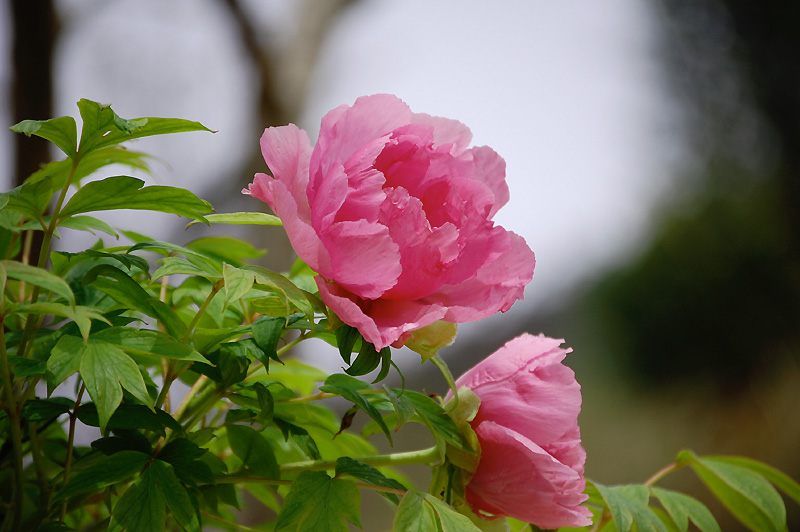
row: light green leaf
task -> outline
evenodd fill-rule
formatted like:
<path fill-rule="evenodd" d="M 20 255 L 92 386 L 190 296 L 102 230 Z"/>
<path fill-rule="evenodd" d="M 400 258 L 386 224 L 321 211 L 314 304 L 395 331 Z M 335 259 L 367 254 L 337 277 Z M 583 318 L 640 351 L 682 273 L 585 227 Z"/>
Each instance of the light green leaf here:
<path fill-rule="evenodd" d="M 724 462 L 734 464 L 751 470 L 761 475 L 795 501 L 800 505 L 800 484 L 782 472 L 760 461 L 744 457 L 732 456 L 714 456 L 712 457 L 705 457 L 704 460 L 714 462 Z"/>
<path fill-rule="evenodd" d="M 85 349 L 80 364 L 80 374 L 86 386 L 87 391 L 97 407 L 101 431 L 104 432 L 109 419 L 121 402 L 123 387 L 144 404 L 152 408 L 153 402 L 148 393 L 142 376 L 137 366 L 130 357 L 117 347 L 107 342 L 92 339 Z"/>
<path fill-rule="evenodd" d="M 35 135 L 45 139 L 53 143 L 61 149 L 66 155 L 71 157 L 77 153 L 77 128 L 75 120 L 71 117 L 61 117 L 53 119 L 41 121 L 33 120 L 25 120 L 11 127 L 10 130 L 17 133 L 22 133 L 29 137 Z"/>
<path fill-rule="evenodd" d="M 647 487 L 641 485 L 605 486 L 596 482 L 594 484 L 611 512 L 612 518 L 618 532 L 628 532 L 633 525 L 635 514 L 643 507 L 647 509 L 649 498 L 649 493 Z M 642 528 L 640 532 L 645 532 Z"/>
<path fill-rule="evenodd" d="M 439 320 L 429 325 L 411 332 L 411 336 L 406 341 L 404 345 L 422 356 L 423 362 L 428 359 L 437 355 L 439 349 L 452 345 L 456 337 L 458 327 L 456 323 Z"/>
<path fill-rule="evenodd" d="M 186 488 L 179 481 L 171 465 L 161 460 L 154 460 L 149 467 L 150 474 L 154 477 L 165 502 L 175 519 L 186 532 L 200 532 L 201 530 L 198 516 L 193 506 Z"/>
<path fill-rule="evenodd" d="M 131 327 L 109 327 L 95 334 L 93 338 L 97 340 L 102 340 L 110 343 L 133 355 L 158 356 L 181 360 L 189 360 L 208 363 L 207 359 L 190 346 L 160 331 L 148 329 L 139 329 Z"/>
<path fill-rule="evenodd" d="M 353 481 L 337 478 L 332 478 L 323 471 L 307 471 L 300 474 L 286 497 L 283 508 L 279 516 L 275 527 L 276 531 L 287 529 L 299 532 L 348 532 L 347 520 L 360 528 L 360 493 Z"/>
<path fill-rule="evenodd" d="M 157 476 L 148 467 L 138 480 L 131 485 L 119 499 L 113 509 L 108 532 L 121 532 L 125 530 L 129 532 L 161 532 L 165 531 L 166 513 L 166 507 L 163 493 L 158 484 Z"/>
<path fill-rule="evenodd" d="M 426 423 L 431 430 L 442 437 L 445 441 L 453 446 L 469 453 L 475 453 L 470 444 L 463 435 L 454 421 L 444 410 L 438 403 L 431 398 L 423 394 L 409 390 L 400 390 L 394 389 L 393 391 L 403 400 L 410 402 L 421 420 Z"/>
<path fill-rule="evenodd" d="M 188 243 L 185 247 L 190 250 L 210 258 L 218 263 L 224 262 L 237 267 L 244 266 L 251 259 L 259 258 L 265 254 L 265 250 L 255 248 L 250 242 L 229 236 L 209 236 L 196 239 Z"/>
<path fill-rule="evenodd" d="M 25 313 L 52 315 L 64 317 L 73 320 L 78 327 L 85 341 L 87 340 L 91 329 L 91 320 L 97 320 L 110 324 L 103 314 L 93 307 L 79 306 L 71 306 L 58 303 L 44 302 L 38 302 L 36 303 L 19 303 L 14 305 L 8 309 L 8 313 L 27 314 Z"/>
<path fill-rule="evenodd" d="M 707 507 L 693 497 L 674 491 L 656 487 L 652 487 L 651 491 L 664 507 L 673 521 L 681 532 L 687 532 L 690 519 L 698 528 L 702 532 L 721 532 L 719 525 Z"/>
<path fill-rule="evenodd" d="M 396 512 L 393 527 L 393 532 L 441 532 L 442 528 L 436 517 L 436 513 L 432 505 L 427 503 L 420 493 L 410 490 L 406 494 L 401 501 Z"/>
<path fill-rule="evenodd" d="M 144 153 L 125 149 L 119 145 L 98 150 L 82 155 L 72 175 L 72 184 L 77 184 L 84 178 L 92 174 L 101 168 L 114 164 L 121 164 L 150 174 L 150 170 L 147 160 L 151 157 Z M 32 183 L 40 181 L 45 178 L 51 178 L 53 182 L 53 189 L 58 190 L 62 189 L 70 175 L 73 164 L 72 159 L 66 159 L 59 161 L 52 161 L 29 176 L 27 181 Z"/>
<path fill-rule="evenodd" d="M 427 504 L 432 506 L 438 519 L 442 532 L 480 532 L 480 529 L 467 517 L 457 512 L 450 506 L 432 495 L 424 492 L 422 496 Z M 643 528 L 639 532 L 645 532 Z"/>
<path fill-rule="evenodd" d="M 33 227 L 45 229 L 43 214 L 46 210 L 52 198 L 54 187 L 53 180 L 48 176 L 36 182 L 27 181 L 21 185 L 0 196 L 5 204 L 2 209 L 21 213 L 36 221 L 39 225 Z"/>
<path fill-rule="evenodd" d="M 211 223 L 237 224 L 244 225 L 261 225 L 282 226 L 281 220 L 276 216 L 260 212 L 237 212 L 235 213 L 222 213 L 206 215 L 206 220 Z M 194 220 L 188 223 L 187 227 L 201 222 Z"/>
<path fill-rule="evenodd" d="M 759 473 L 737 464 L 702 458 L 684 450 L 678 457 L 678 462 L 688 462 L 703 482 L 736 518 L 749 529 L 755 532 L 780 532 L 786 528 L 786 510 L 782 499 L 773 486 Z"/>
<path fill-rule="evenodd" d="M 280 479 L 280 471 L 273 451 L 269 444 L 262 434 L 249 427 L 241 425 L 229 425 L 226 430 L 231 448 L 236 456 L 240 458 L 246 467 L 255 474 L 267 478 Z"/>
<path fill-rule="evenodd" d="M 115 176 L 88 183 L 78 190 L 60 213 L 61 219 L 76 214 L 108 210 L 127 209 L 165 212 L 196 219 L 204 220 L 202 215 L 212 210 L 211 205 L 185 189 L 166 186 L 145 186 L 143 180 L 128 176 Z"/>
<path fill-rule="evenodd" d="M 26 282 L 40 287 L 64 298 L 71 304 L 75 305 L 75 298 L 69 286 L 64 280 L 41 268 L 24 264 L 20 262 L 9 260 L 0 261 L 4 267 L 8 278 Z"/>
<path fill-rule="evenodd" d="M 138 250 L 146 250 L 151 251 L 165 255 L 173 254 L 178 254 L 182 255 L 189 261 L 203 271 L 205 276 L 216 278 L 222 278 L 222 266 L 207 256 L 192 250 L 166 242 L 152 241 L 153 240 L 140 242 L 132 246 L 128 251 L 129 253 Z"/>
<path fill-rule="evenodd" d="M 293 305 L 310 319 L 313 318 L 315 311 L 322 313 L 326 313 L 326 307 L 319 298 L 299 288 L 288 279 L 280 274 L 255 266 L 244 266 L 243 269 L 256 273 L 255 280 L 256 284 L 277 292 L 282 295 Z"/>
<path fill-rule="evenodd" d="M 93 145 L 94 150 L 95 149 L 118 144 L 125 141 L 137 138 L 182 132 L 201 131 L 214 132 L 198 122 L 175 118 L 147 117 L 124 121 L 128 124 L 134 123 L 138 128 L 127 132 L 119 128 L 112 130 L 109 134 L 102 137 L 102 140 Z"/>
<path fill-rule="evenodd" d="M 64 335 L 58 341 L 51 351 L 51 356 L 48 358 L 46 366 L 46 378 L 48 386 L 48 394 L 52 393 L 52 391 L 68 377 L 79 370 L 82 356 L 85 349 L 85 344 L 81 339 L 74 336 Z"/>
<path fill-rule="evenodd" d="M 254 273 L 245 271 L 223 262 L 223 276 L 227 301 L 229 302 L 238 300 L 250 291 L 255 281 Z"/>
<path fill-rule="evenodd" d="M 153 281 L 158 280 L 165 276 L 172 275 L 186 275 L 216 278 L 219 277 L 216 273 L 210 273 L 200 268 L 193 263 L 181 257 L 176 257 L 170 256 L 159 259 L 159 267 L 152 275 Z"/>
<path fill-rule="evenodd" d="M 121 451 L 110 456 L 102 458 L 97 462 L 77 474 L 54 495 L 52 502 L 56 503 L 62 499 L 91 491 L 96 491 L 111 485 L 126 481 L 140 470 L 150 459 L 149 455 L 135 451 Z"/>
<path fill-rule="evenodd" d="M 89 216 L 74 216 L 62 220 L 59 224 L 60 227 L 89 232 L 96 235 L 95 231 L 99 231 L 107 234 L 113 236 L 118 239 L 120 235 L 112 227 L 102 220 Z"/>

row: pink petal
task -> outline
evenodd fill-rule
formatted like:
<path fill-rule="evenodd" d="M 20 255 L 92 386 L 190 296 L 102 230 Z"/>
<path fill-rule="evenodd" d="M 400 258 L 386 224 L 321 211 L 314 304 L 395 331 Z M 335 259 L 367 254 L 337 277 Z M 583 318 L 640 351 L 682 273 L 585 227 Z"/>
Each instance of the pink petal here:
<path fill-rule="evenodd" d="M 542 528 L 551 529 L 567 526 L 577 527 L 591 525 L 590 510 L 579 505 L 589 497 L 582 494 L 586 482 L 577 472 L 555 459 L 533 442 L 510 429 L 490 421 L 484 421 L 475 427 L 482 449 L 481 457 L 477 470 L 467 486 L 467 500 L 474 511 L 510 516 L 523 521 L 530 522 Z"/>
<path fill-rule="evenodd" d="M 320 236 L 331 258 L 331 270 L 335 275 L 336 282 L 361 298 L 372 299 L 379 297 L 387 290 L 395 285 L 402 270 L 398 245 L 390 239 L 389 229 L 381 224 L 360 220 L 335 223 L 324 229 Z"/>
<path fill-rule="evenodd" d="M 379 350 L 394 343 L 407 332 L 419 329 L 441 319 L 445 312 L 443 308 L 433 305 L 422 304 L 412 301 L 370 300 L 361 299 L 334 283 L 327 283 L 317 276 L 316 281 L 323 301 L 344 322 L 358 329 L 361 334 Z"/>
<path fill-rule="evenodd" d="M 445 146 L 452 146 L 452 153 L 457 154 L 463 152 L 469 145 L 472 139 L 472 134 L 469 128 L 459 121 L 441 117 L 437 117 L 422 113 L 414 113 L 412 119 L 412 123 L 426 124 L 433 127 L 434 143 L 434 147 Z"/>

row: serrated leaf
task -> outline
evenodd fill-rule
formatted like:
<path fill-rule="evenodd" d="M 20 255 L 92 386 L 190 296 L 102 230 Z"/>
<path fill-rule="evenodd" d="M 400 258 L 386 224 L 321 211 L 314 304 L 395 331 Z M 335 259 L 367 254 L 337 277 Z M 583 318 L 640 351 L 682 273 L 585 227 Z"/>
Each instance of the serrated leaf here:
<path fill-rule="evenodd" d="M 115 176 L 88 183 L 77 191 L 60 213 L 60 217 L 64 218 L 76 214 L 108 210 L 126 209 L 156 211 L 175 214 L 203 221 L 203 214 L 211 211 L 212 207 L 209 203 L 197 197 L 187 190 L 174 187 L 154 185 L 145 187 L 143 180 L 127 176 Z"/>
<path fill-rule="evenodd" d="M 401 501 L 396 512 L 393 527 L 393 532 L 441 532 L 441 526 L 437 520 L 435 511 L 432 506 L 425 501 L 419 492 L 413 491 L 408 491 Z"/>
<path fill-rule="evenodd" d="M 69 286 L 64 280 L 41 268 L 24 264 L 20 262 L 9 260 L 1 260 L 0 264 L 4 267 L 7 277 L 13 279 L 35 285 L 62 297 L 69 303 L 75 305 L 75 298 Z"/>
<path fill-rule="evenodd" d="M 123 387 L 145 405 L 152 407 L 153 402 L 148 393 L 142 376 L 133 360 L 120 349 L 107 342 L 91 340 L 85 349 L 80 364 L 80 374 L 86 386 L 87 391 L 97 407 L 101 431 L 105 432 L 108 421 L 122 401 L 122 391 Z"/>
<path fill-rule="evenodd" d="M 777 491 L 763 476 L 752 470 L 736 464 L 702 458 L 688 453 L 681 453 L 679 459 L 691 456 L 690 466 L 712 492 L 739 521 L 754 532 L 780 532 L 785 528 L 786 514 L 784 503 Z"/>
<path fill-rule="evenodd" d="M 722 532 L 716 520 L 706 506 L 696 499 L 690 496 L 674 491 L 656 487 L 651 487 L 651 491 L 664 507 L 671 518 L 681 532 L 687 532 L 690 518 L 701 532 Z"/>
<path fill-rule="evenodd" d="M 387 477 L 376 468 L 348 457 L 341 457 L 337 459 L 335 471 L 336 476 L 345 475 L 350 475 L 371 485 L 407 491 L 407 488 L 397 481 Z M 399 499 L 396 494 L 388 492 L 380 492 L 378 493 L 398 505 Z"/>
<path fill-rule="evenodd" d="M 249 427 L 241 425 L 229 425 L 226 430 L 231 448 L 236 456 L 240 458 L 248 469 L 259 476 L 276 479 L 280 478 L 280 471 L 273 451 L 268 442 L 260 433 Z"/>
<path fill-rule="evenodd" d="M 352 481 L 331 477 L 324 472 L 318 471 L 307 471 L 300 474 L 288 493 L 275 527 L 276 532 L 287 528 L 299 532 L 348 532 L 347 520 L 360 528 L 360 492 Z"/>
<path fill-rule="evenodd" d="M 374 405 L 367 400 L 359 391 L 369 387 L 357 379 L 346 375 L 335 374 L 329 376 L 325 381 L 324 385 L 320 387 L 320 391 L 339 395 L 358 406 L 374 420 L 385 434 L 390 443 L 392 442 L 391 434 L 381 414 Z"/>
<path fill-rule="evenodd" d="M 108 532 L 121 532 L 125 530 L 129 532 L 161 532 L 165 531 L 166 513 L 166 505 L 162 491 L 159 487 L 156 476 L 149 467 L 125 492 L 117 502 L 113 509 Z"/>
<path fill-rule="evenodd" d="M 71 117 L 66 116 L 42 121 L 34 120 L 25 120 L 18 123 L 11 127 L 10 130 L 17 133 L 22 133 L 28 136 L 35 135 L 45 139 L 53 143 L 61 149 L 66 155 L 71 157 L 77 153 L 77 128 L 75 120 Z"/>
<path fill-rule="evenodd" d="M 259 225 L 282 226 L 281 220 L 276 216 L 260 212 L 238 212 L 234 213 L 222 213 L 206 215 L 206 220 L 211 223 L 237 224 L 244 225 Z M 187 227 L 201 222 L 194 220 L 188 223 Z"/>
<path fill-rule="evenodd" d="M 78 473 L 54 495 L 52 502 L 55 503 L 65 498 L 92 491 L 96 491 L 111 485 L 126 481 L 140 470 L 150 459 L 149 455 L 134 451 L 122 451 L 113 455 L 102 458 L 94 464 Z"/>
<path fill-rule="evenodd" d="M 148 469 L 153 476 L 163 497 L 164 501 L 171 512 L 176 522 L 188 532 L 200 532 L 200 525 L 198 516 L 192 504 L 188 493 L 185 487 L 181 484 L 171 466 L 162 460 L 157 460 L 152 463 Z"/>

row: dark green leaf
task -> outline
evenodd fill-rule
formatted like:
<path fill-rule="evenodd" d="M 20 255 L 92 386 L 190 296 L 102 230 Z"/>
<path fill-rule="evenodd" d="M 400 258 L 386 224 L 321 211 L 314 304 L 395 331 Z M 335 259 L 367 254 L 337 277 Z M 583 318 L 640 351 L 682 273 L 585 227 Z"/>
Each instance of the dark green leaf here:
<path fill-rule="evenodd" d="M 152 447 L 148 439 L 138 431 L 134 430 L 124 430 L 116 429 L 114 436 L 99 438 L 91 443 L 91 447 L 101 452 L 106 455 L 111 455 L 126 451 L 135 451 L 150 455 L 152 452 Z M 88 406 L 94 406 L 90 402 L 89 405 L 82 405 L 81 408 Z M 94 409 L 94 415 L 96 421 L 96 409 Z M 112 419 L 109 423 L 113 423 L 114 415 Z"/>
<path fill-rule="evenodd" d="M 9 260 L 1 260 L 0 264 L 4 267 L 7 277 L 34 285 L 49 291 L 66 299 L 68 303 L 75 305 L 75 298 L 69 286 L 64 280 L 41 268 L 24 264 L 20 262 Z"/>
<path fill-rule="evenodd" d="M 352 481 L 330 477 L 325 472 L 315 471 L 307 471 L 300 474 L 286 497 L 283 508 L 278 517 L 275 530 L 279 531 L 287 528 L 300 532 L 348 532 L 347 520 L 360 527 L 360 493 Z"/>
<path fill-rule="evenodd" d="M 345 369 L 345 371 L 348 375 L 355 376 L 360 376 L 365 375 L 376 369 L 381 360 L 381 355 L 375 348 L 373 344 L 362 339 L 361 348 L 356 359 L 350 367 Z"/>
<path fill-rule="evenodd" d="M 229 425 L 227 429 L 228 439 L 232 450 L 248 469 L 259 476 L 275 479 L 280 478 L 280 472 L 272 449 L 267 441 L 260 433 L 249 427 L 241 425 Z"/>
<path fill-rule="evenodd" d="M 320 391 L 339 395 L 350 401 L 366 412 L 379 426 L 386 436 L 389 441 L 392 442 L 391 434 L 381 414 L 359 391 L 369 387 L 357 379 L 346 375 L 335 374 L 329 376 L 325 381 L 324 385 L 320 387 Z"/>
<path fill-rule="evenodd" d="M 286 324 L 286 318 L 279 317 L 261 316 L 252 324 L 251 328 L 253 339 L 258 347 L 263 351 L 264 355 L 258 358 L 268 369 L 270 359 L 280 362 L 277 352 L 277 347 L 281 337 L 281 334 Z"/>
<path fill-rule="evenodd" d="M 690 496 L 670 490 L 656 487 L 652 487 L 651 491 L 664 507 L 673 521 L 681 532 L 687 532 L 690 518 L 701 532 L 721 532 L 721 529 L 713 516 L 706 506 L 696 499 Z"/>
<path fill-rule="evenodd" d="M 57 146 L 68 156 L 73 156 L 77 151 L 77 128 L 75 120 L 71 117 L 61 117 L 53 119 L 41 121 L 33 120 L 25 120 L 11 127 L 10 130 L 17 133 L 22 133 L 28 136 L 35 135 L 45 139 L 53 143 Z"/>
<path fill-rule="evenodd" d="M 44 361 L 9 355 L 8 358 L 8 362 L 11 370 L 15 377 L 20 378 L 29 377 L 35 375 L 44 375 L 46 371 L 46 365 Z"/>
<path fill-rule="evenodd" d="M 165 428 L 180 432 L 182 428 L 180 424 L 166 412 L 160 409 L 153 410 L 143 405 L 122 403 L 107 422 L 107 428 L 112 430 L 121 429 L 143 429 L 153 431 L 165 436 Z M 85 424 L 91 426 L 100 426 L 98 412 L 93 402 L 81 406 L 78 410 L 78 417 Z"/>
<path fill-rule="evenodd" d="M 387 397 L 394 407 L 397 417 L 397 426 L 395 430 L 399 430 L 415 413 L 415 408 L 411 402 L 402 398 L 402 394 L 394 393 L 396 392 L 384 385 L 383 388 Z"/>
<path fill-rule="evenodd" d="M 164 532 L 166 519 L 166 507 L 163 494 L 158 485 L 158 480 L 152 469 L 148 467 L 138 480 L 132 484 L 119 499 L 113 509 L 108 532 L 121 532 L 125 530 L 129 532 Z"/>
<path fill-rule="evenodd" d="M 208 464 L 202 461 L 203 458 L 212 457 L 217 460 L 220 460 L 195 443 L 185 438 L 178 438 L 170 441 L 166 446 L 164 446 L 156 457 L 172 465 L 176 474 L 181 481 L 185 483 L 199 482 L 208 483 L 213 482 L 213 474 L 211 469 Z"/>
<path fill-rule="evenodd" d="M 256 391 L 256 396 L 259 407 L 258 415 L 255 419 L 265 425 L 269 424 L 272 420 L 274 411 L 274 400 L 270 391 L 261 382 L 256 382 L 250 388 Z"/>
<path fill-rule="evenodd" d="M 54 187 L 53 179 L 46 177 L 38 181 L 34 182 L 27 181 L 21 185 L 4 194 L 0 194 L 4 210 L 17 212 L 23 214 L 36 221 L 36 225 L 31 228 L 43 230 L 45 229 L 42 224 L 46 220 L 43 216 L 52 198 Z M 7 223 L 3 223 L 7 228 L 12 229 L 16 228 Z M 17 219 L 15 226 L 20 222 Z"/>
<path fill-rule="evenodd" d="M 280 429 L 286 440 L 290 437 L 298 446 L 310 459 L 315 460 L 321 459 L 320 452 L 314 440 L 305 429 L 295 424 L 280 418 L 274 416 L 273 423 Z"/>
<path fill-rule="evenodd" d="M 15 305 L 9 309 L 9 313 L 30 314 L 38 314 L 60 316 L 73 320 L 79 329 L 84 340 L 88 340 L 91 328 L 91 320 L 97 320 L 110 324 L 100 311 L 92 307 L 65 305 L 60 303 L 50 302 L 38 302 L 36 303 L 20 303 Z"/>
<path fill-rule="evenodd" d="M 200 532 L 200 525 L 198 516 L 192 504 L 188 493 L 185 487 L 181 484 L 171 466 L 164 461 L 156 460 L 150 466 L 149 470 L 154 477 L 161 493 L 167 506 L 171 512 L 175 520 L 182 528 L 188 532 Z"/>
<path fill-rule="evenodd" d="M 88 183 L 78 190 L 59 214 L 62 218 L 81 213 L 123 209 L 144 210 L 170 213 L 195 219 L 203 220 L 203 214 L 212 211 L 211 205 L 185 189 L 165 186 L 145 186 L 143 180 L 127 176 L 115 176 Z"/>
<path fill-rule="evenodd" d="M 74 531 L 74 529 L 70 527 L 65 523 L 60 521 L 51 521 L 43 524 L 36 529 L 36 532 L 67 532 Z"/>
<path fill-rule="evenodd" d="M 46 364 L 46 378 L 48 386 L 48 393 L 52 393 L 52 391 L 68 377 L 79 370 L 82 356 L 85 349 L 85 344 L 80 338 L 68 335 L 63 335 L 58 341 L 53 348 L 50 356 Z"/>
<path fill-rule="evenodd" d="M 377 469 L 371 466 L 348 457 L 342 457 L 337 460 L 335 472 L 336 476 L 343 475 L 349 475 L 372 485 L 406 491 L 408 489 L 397 481 L 387 477 Z M 387 492 L 378 492 L 383 496 L 396 504 L 400 502 L 396 494 Z"/>
<path fill-rule="evenodd" d="M 361 338 L 359 331 L 356 328 L 346 324 L 343 324 L 335 330 L 335 334 L 340 354 L 345 362 L 349 365 L 351 362 L 351 355 L 355 348 L 356 344 Z"/>
<path fill-rule="evenodd" d="M 54 495 L 52 502 L 55 503 L 62 499 L 83 493 L 99 490 L 107 486 L 128 480 L 142 468 L 150 459 L 149 455 L 133 451 L 124 451 L 113 455 L 103 458 L 91 466 L 83 470 L 76 475 Z"/>
<path fill-rule="evenodd" d="M 117 347 L 107 342 L 91 340 L 85 349 L 80 364 L 80 374 L 86 386 L 87 391 L 97 407 L 101 431 L 105 432 L 106 426 L 111 416 L 121 403 L 123 387 L 146 405 L 152 406 L 153 402 L 147 392 L 143 378 L 137 366 L 130 357 Z"/>
<path fill-rule="evenodd" d="M 22 418 L 31 421 L 43 421 L 52 419 L 69 412 L 74 406 L 74 401 L 63 397 L 49 399 L 33 399 L 26 402 L 22 409 L 20 414 Z"/>

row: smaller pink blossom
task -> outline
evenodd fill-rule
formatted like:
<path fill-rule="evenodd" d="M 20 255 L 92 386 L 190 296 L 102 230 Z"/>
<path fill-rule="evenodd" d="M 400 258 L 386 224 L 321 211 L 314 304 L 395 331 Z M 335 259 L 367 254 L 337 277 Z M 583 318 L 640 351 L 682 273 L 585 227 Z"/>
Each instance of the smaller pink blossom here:
<path fill-rule="evenodd" d="M 467 388 L 480 398 L 480 408 L 470 424 L 480 441 L 481 455 L 476 471 L 466 487 L 466 499 L 473 511 L 483 518 L 490 519 L 508 516 L 548 529 L 591 525 L 591 512 L 580 504 L 589 497 L 583 494 L 585 486 L 584 472 L 585 452 L 580 443 L 580 432 L 577 420 L 581 405 L 580 387 L 572 370 L 561 363 L 570 349 L 561 348 L 562 340 L 524 334 L 510 341 L 456 380 L 457 388 Z"/>

